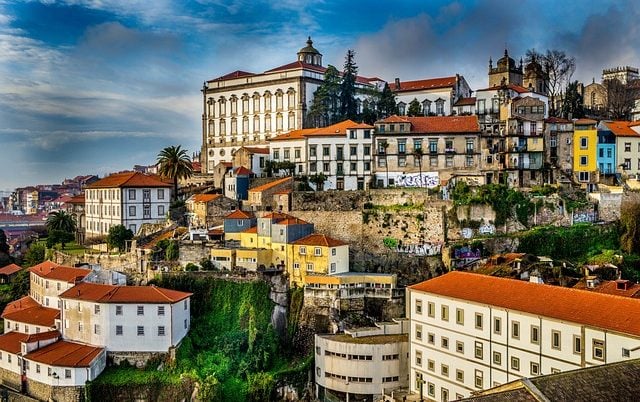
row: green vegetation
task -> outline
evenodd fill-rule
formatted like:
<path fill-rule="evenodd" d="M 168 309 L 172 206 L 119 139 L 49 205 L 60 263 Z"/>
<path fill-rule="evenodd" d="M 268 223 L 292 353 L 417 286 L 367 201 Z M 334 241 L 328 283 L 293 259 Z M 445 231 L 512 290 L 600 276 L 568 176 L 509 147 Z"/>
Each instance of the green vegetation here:
<path fill-rule="evenodd" d="M 172 180 L 173 182 L 172 200 L 178 200 L 178 181 L 181 179 L 187 179 L 192 176 L 193 172 L 191 161 L 188 155 L 187 150 L 183 149 L 179 146 L 170 146 L 165 148 L 158 154 L 157 161 L 159 165 L 158 171 L 161 176 Z"/>
<path fill-rule="evenodd" d="M 23 261 L 23 267 L 30 267 L 41 263 L 45 260 L 45 256 L 46 248 L 44 243 L 40 242 L 32 242 L 24 256 Z"/>
<path fill-rule="evenodd" d="M 116 248 L 120 251 L 125 251 L 126 241 L 133 239 L 134 235 L 132 231 L 128 229 L 123 225 L 115 225 L 110 228 L 106 240 L 110 248 Z"/>
<path fill-rule="evenodd" d="M 480 186 L 474 191 L 464 182 L 459 181 L 450 193 L 455 205 L 462 205 L 483 204 L 492 206 L 496 214 L 495 225 L 499 225 L 503 224 L 509 219 L 514 217 L 523 225 L 528 226 L 529 219 L 534 212 L 534 205 L 526 194 L 501 184 L 491 184 Z"/>

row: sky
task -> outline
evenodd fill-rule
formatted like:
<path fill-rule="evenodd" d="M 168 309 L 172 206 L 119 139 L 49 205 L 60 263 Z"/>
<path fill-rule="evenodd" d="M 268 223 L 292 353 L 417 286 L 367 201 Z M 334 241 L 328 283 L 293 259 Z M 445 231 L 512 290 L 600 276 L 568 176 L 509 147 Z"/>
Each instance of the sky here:
<path fill-rule="evenodd" d="M 487 86 L 488 57 L 495 61 L 503 55 L 505 44 L 516 61 L 529 49 L 559 49 L 576 58 L 577 69 L 573 77 L 586 83 L 599 80 L 603 68 L 621 65 L 640 66 L 640 2 L 633 0 L 542 0 L 430 1 L 288 0 L 206 0 L 186 1 L 152 0 L 70 0 L 12 1 L 0 0 L 0 191 L 21 186 L 60 182 L 66 178 L 87 174 L 104 174 L 155 162 L 158 152 L 166 146 L 179 144 L 191 152 L 200 150 L 202 101 L 200 90 L 204 81 L 238 70 L 260 72 L 293 61 L 309 35 L 323 56 L 323 62 L 342 68 L 346 51 L 353 48 L 360 75 L 380 77 L 388 81 L 430 78 L 462 74 L 474 90 Z"/>

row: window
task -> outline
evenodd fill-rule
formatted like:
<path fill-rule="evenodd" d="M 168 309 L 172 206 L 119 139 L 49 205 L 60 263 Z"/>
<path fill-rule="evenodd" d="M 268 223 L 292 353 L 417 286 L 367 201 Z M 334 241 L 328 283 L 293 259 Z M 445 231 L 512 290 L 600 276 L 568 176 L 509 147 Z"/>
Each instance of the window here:
<path fill-rule="evenodd" d="M 165 208 L 164 205 L 158 205 L 157 209 L 158 215 L 159 216 L 161 217 L 164 216 L 165 212 Z"/>
<path fill-rule="evenodd" d="M 136 216 L 136 207 L 134 206 L 129 206 L 129 216 Z"/>
<path fill-rule="evenodd" d="M 330 168 L 330 163 L 326 162 L 324 162 L 323 165 L 323 171 L 325 172 L 329 172 Z"/>
<path fill-rule="evenodd" d="M 185 312 L 188 308 L 188 300 L 184 300 L 183 303 L 183 310 L 185 310 Z"/>
<path fill-rule="evenodd" d="M 288 149 L 284 149 L 283 154 L 283 159 L 285 160 L 289 160 L 290 158 L 290 150 Z"/>
<path fill-rule="evenodd" d="M 476 313 L 475 316 L 475 328 L 478 329 L 482 329 L 483 327 L 483 315 L 480 313 Z"/>
<path fill-rule="evenodd" d="M 448 377 L 449 375 L 449 366 L 444 364 L 441 364 L 441 374 L 444 376 Z"/>
<path fill-rule="evenodd" d="M 539 363 L 535 362 L 531 362 L 530 365 L 530 371 L 531 375 L 539 375 L 540 373 L 540 368 Z"/>
<path fill-rule="evenodd" d="M 627 152 L 631 152 L 631 143 L 629 142 L 625 142 L 624 145 L 624 151 Z"/>
<path fill-rule="evenodd" d="M 331 273 L 335 273 L 336 271 L 336 263 L 331 263 L 330 267 L 330 271 Z"/>
<path fill-rule="evenodd" d="M 519 358 L 511 356 L 511 369 L 518 371 L 520 370 Z"/>
<path fill-rule="evenodd" d="M 429 359 L 427 363 L 427 369 L 430 371 L 435 371 L 435 361 Z"/>
<path fill-rule="evenodd" d="M 501 363 L 501 353 L 499 352 L 494 351 L 493 354 L 493 363 L 497 365 L 500 365 Z"/>
<path fill-rule="evenodd" d="M 479 359 L 483 359 L 483 346 L 482 342 L 476 341 L 475 344 L 474 352 L 475 358 Z"/>
<path fill-rule="evenodd" d="M 273 151 L 273 158 L 274 160 L 278 160 L 279 159 L 280 151 L 277 149 Z"/>
<path fill-rule="evenodd" d="M 464 343 L 461 341 L 456 341 L 456 352 L 460 353 L 464 353 Z"/>
<path fill-rule="evenodd" d="M 582 166 L 586 166 L 588 163 L 588 157 L 586 156 L 580 156 L 580 165 Z"/>
<path fill-rule="evenodd" d="M 622 357 L 625 358 L 629 358 L 630 356 L 630 350 L 625 348 L 622 348 Z"/>
<path fill-rule="evenodd" d="M 101 331 L 100 330 L 100 326 L 98 324 L 94 324 L 94 334 L 99 335 Z"/>
<path fill-rule="evenodd" d="M 137 335 L 140 336 L 144 336 L 144 326 L 137 326 Z"/>
<path fill-rule="evenodd" d="M 404 156 L 399 156 L 398 159 L 398 166 L 401 167 L 406 167 L 406 157 Z"/>
<path fill-rule="evenodd" d="M 307 271 L 311 272 L 312 270 L 313 272 L 314 267 L 313 263 L 307 263 L 306 266 Z"/>
<path fill-rule="evenodd" d="M 120 305 L 116 305 L 116 313 L 114 314 L 118 315 L 122 315 L 123 313 L 122 306 Z"/>
<path fill-rule="evenodd" d="M 464 324 L 464 310 L 457 308 L 456 311 L 456 323 L 462 325 Z"/>
<path fill-rule="evenodd" d="M 449 319 L 449 311 L 448 306 L 444 305 L 442 305 L 441 308 L 441 319 L 444 321 L 448 321 Z"/>
<path fill-rule="evenodd" d="M 363 152 L 364 156 L 370 156 L 371 154 L 371 146 L 367 145 L 366 144 L 363 148 Z"/>
<path fill-rule="evenodd" d="M 165 327 L 163 326 L 158 326 L 157 331 L 158 336 L 165 336 Z"/>
<path fill-rule="evenodd" d="M 164 189 L 158 189 L 157 192 L 157 196 L 158 200 L 164 200 Z"/>
<path fill-rule="evenodd" d="M 475 369 L 475 387 L 478 388 L 483 388 L 483 372 L 480 370 Z"/>
<path fill-rule="evenodd" d="M 519 331 L 520 327 L 519 322 L 515 321 L 513 321 L 512 324 L 512 338 L 519 339 L 520 335 Z"/>
<path fill-rule="evenodd" d="M 453 156 L 449 155 L 446 155 L 445 160 L 445 167 L 453 167 Z"/>
<path fill-rule="evenodd" d="M 435 334 L 433 333 L 428 333 L 427 342 L 430 344 L 434 344 L 435 342 Z"/>
<path fill-rule="evenodd" d="M 325 145 L 324 147 L 323 145 L 323 156 L 330 156 L 330 147 Z"/>
<path fill-rule="evenodd" d="M 434 384 L 430 382 L 427 385 L 427 391 L 429 396 L 435 397 L 435 384 Z"/>
<path fill-rule="evenodd" d="M 592 352 L 593 356 L 593 359 L 603 361 L 605 360 L 605 345 L 603 341 L 601 340 L 594 339 L 593 342 L 593 348 Z"/>
<path fill-rule="evenodd" d="M 322 254 L 322 249 L 319 247 L 315 247 L 314 250 L 314 255 L 317 256 L 321 256 Z"/>
<path fill-rule="evenodd" d="M 160 316 L 164 316 L 165 314 L 165 306 L 158 306 L 157 309 L 157 315 Z"/>
<path fill-rule="evenodd" d="M 188 326 L 188 322 L 186 318 L 184 321 L 184 329 L 187 329 Z"/>
<path fill-rule="evenodd" d="M 144 306 L 137 306 L 137 315 L 139 316 L 144 315 Z"/>
<path fill-rule="evenodd" d="M 95 306 L 94 304 L 94 314 L 100 314 L 101 308 L 100 310 L 100 305 L 96 304 Z"/>
<path fill-rule="evenodd" d="M 553 349 L 561 350 L 561 335 L 559 331 L 552 330 L 551 333 L 551 341 L 552 341 L 551 345 Z"/>
<path fill-rule="evenodd" d="M 432 302 L 428 302 L 428 316 L 432 318 L 436 317 L 435 316 L 435 304 Z"/>
<path fill-rule="evenodd" d="M 442 348 L 448 349 L 449 345 L 449 341 L 448 338 L 444 337 L 442 337 L 441 340 L 441 344 Z"/>
<path fill-rule="evenodd" d="M 415 330 L 415 339 L 418 340 L 422 340 L 422 325 L 417 324 Z"/>
<path fill-rule="evenodd" d="M 69 369 L 65 369 L 65 378 L 70 379 L 71 377 L 71 370 Z"/>
<path fill-rule="evenodd" d="M 590 179 L 590 173 L 588 172 L 579 172 L 579 181 L 582 182 L 588 182 Z"/>
<path fill-rule="evenodd" d="M 299 254 L 302 255 L 306 255 L 306 247 L 304 246 L 300 246 L 299 250 Z"/>
<path fill-rule="evenodd" d="M 310 162 L 309 168 L 310 172 L 316 172 L 317 170 L 317 163 L 315 162 Z"/>
<path fill-rule="evenodd" d="M 422 314 L 422 300 L 416 300 L 415 303 L 415 313 L 418 314 Z"/>
<path fill-rule="evenodd" d="M 573 353 L 576 354 L 581 354 L 582 350 L 582 340 L 580 336 L 573 335 Z"/>
<path fill-rule="evenodd" d="M 464 371 L 462 370 L 457 369 L 456 372 L 456 381 L 460 382 L 464 382 Z"/>
<path fill-rule="evenodd" d="M 583 149 L 587 149 L 588 147 L 588 138 L 586 137 L 580 137 L 580 148 Z"/>
<path fill-rule="evenodd" d="M 131 200 L 135 200 L 136 198 L 136 190 L 134 189 L 129 189 L 128 192 L 128 199 Z"/>
<path fill-rule="evenodd" d="M 537 326 L 531 326 L 531 343 L 535 344 L 539 344 L 539 327 Z"/>
<path fill-rule="evenodd" d="M 406 140 L 398 140 L 398 144 L 397 142 L 398 148 L 398 154 L 405 154 L 406 152 Z"/>
<path fill-rule="evenodd" d="M 116 328 L 116 335 L 121 336 L 119 335 L 123 335 L 123 327 L 121 325 L 117 325 Z"/>
<path fill-rule="evenodd" d="M 422 353 L 419 351 L 416 352 L 415 363 L 416 365 L 421 367 L 422 365 Z"/>
<path fill-rule="evenodd" d="M 631 168 L 631 159 L 629 158 L 625 158 L 624 161 L 623 166 L 623 170 L 630 170 Z"/>
<path fill-rule="evenodd" d="M 36 364 L 36 373 L 40 373 L 41 372 L 41 368 L 39 364 Z"/>

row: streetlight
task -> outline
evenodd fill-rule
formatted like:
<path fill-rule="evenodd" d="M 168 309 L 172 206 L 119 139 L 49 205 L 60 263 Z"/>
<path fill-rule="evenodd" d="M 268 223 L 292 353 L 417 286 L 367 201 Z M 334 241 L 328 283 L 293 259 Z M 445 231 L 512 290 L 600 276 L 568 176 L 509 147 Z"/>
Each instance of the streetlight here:
<path fill-rule="evenodd" d="M 417 382 L 419 383 L 420 391 L 420 402 L 422 402 L 424 401 L 423 396 L 423 386 L 425 382 L 421 374 L 419 378 L 418 376 Z"/>

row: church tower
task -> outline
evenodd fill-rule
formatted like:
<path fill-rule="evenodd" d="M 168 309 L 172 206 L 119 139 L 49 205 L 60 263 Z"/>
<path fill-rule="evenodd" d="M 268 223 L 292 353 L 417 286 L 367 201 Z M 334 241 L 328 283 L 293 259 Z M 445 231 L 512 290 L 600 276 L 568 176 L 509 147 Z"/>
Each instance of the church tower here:
<path fill-rule="evenodd" d="M 544 70 L 542 66 L 538 61 L 534 59 L 529 63 L 525 66 L 524 73 L 523 86 L 537 93 L 547 95 L 548 93 L 548 75 Z"/>
<path fill-rule="evenodd" d="M 297 54 L 298 58 L 298 61 L 308 64 L 318 66 L 322 66 L 322 54 L 318 50 L 313 47 L 313 42 L 310 37 L 308 37 L 307 46 L 303 47 Z"/>
<path fill-rule="evenodd" d="M 499 86 L 505 84 L 511 84 L 522 85 L 523 79 L 522 59 L 517 67 L 514 58 L 509 57 L 507 49 L 505 47 L 504 56 L 497 61 L 495 69 L 492 65 L 491 58 L 489 61 L 489 87 Z"/>

